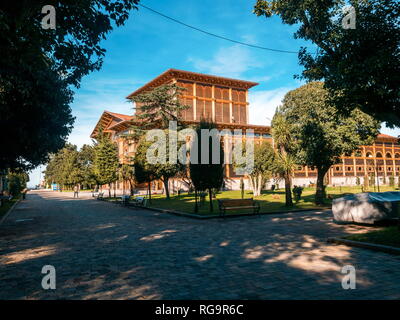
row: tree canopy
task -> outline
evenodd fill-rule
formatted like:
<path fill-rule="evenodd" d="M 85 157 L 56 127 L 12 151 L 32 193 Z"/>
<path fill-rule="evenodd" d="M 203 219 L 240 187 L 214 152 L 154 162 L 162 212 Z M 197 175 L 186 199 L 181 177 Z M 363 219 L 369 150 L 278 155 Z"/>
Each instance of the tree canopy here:
<path fill-rule="evenodd" d="M 190 172 L 190 176 L 196 191 L 204 191 L 208 190 L 210 199 L 210 211 L 213 211 L 212 198 L 212 189 L 219 189 L 222 185 L 224 177 L 224 151 L 220 140 L 219 138 L 217 147 L 219 150 L 213 147 L 213 143 L 211 135 L 208 139 L 208 156 L 207 163 L 202 163 L 202 159 L 205 158 L 203 154 L 207 150 L 203 150 L 202 145 L 206 145 L 205 139 L 208 137 L 203 137 L 201 133 L 202 130 L 207 130 L 211 133 L 212 130 L 216 129 L 215 123 L 202 119 L 196 128 L 196 136 L 192 144 L 198 144 L 197 160 L 191 153 L 191 161 L 189 166 Z M 215 164 L 213 163 L 213 159 L 217 158 L 219 151 L 219 156 Z M 197 163 L 194 163 L 194 158 Z M 191 152 L 193 152 L 192 148 Z"/>
<path fill-rule="evenodd" d="M 117 145 L 105 135 L 102 135 L 99 139 L 94 151 L 95 155 L 94 160 L 94 172 L 98 181 L 100 185 L 108 184 L 110 186 L 109 191 L 109 195 L 111 198 L 111 184 L 118 180 L 119 161 Z"/>
<path fill-rule="evenodd" d="M 335 106 L 344 114 L 349 115 L 352 110 L 358 109 L 387 124 L 389 127 L 400 126 L 400 2 L 396 0 L 352 0 L 348 1 L 338 0 L 323 1 L 319 0 L 301 0 L 297 1 L 275 0 L 257 0 L 254 12 L 260 16 L 270 17 L 275 14 L 280 16 L 284 23 L 299 26 L 294 38 L 309 40 L 318 46 L 316 53 L 314 48 L 309 50 L 302 48 L 299 54 L 300 63 L 305 67 L 301 77 L 310 81 L 323 80 L 330 95 L 331 104 Z M 346 4 L 352 5 L 355 11 L 355 29 L 343 28 L 342 22 L 346 20 L 349 13 L 344 10 Z"/>
<path fill-rule="evenodd" d="M 349 116 L 345 116 L 337 112 L 337 109 L 328 102 L 328 92 L 325 90 L 322 82 L 312 82 L 290 92 L 284 97 L 282 106 L 277 110 L 277 114 L 284 118 L 291 133 L 292 138 L 290 147 L 288 153 L 292 154 L 299 165 L 305 165 L 317 168 L 318 172 L 317 184 L 316 203 L 323 203 L 324 193 L 324 180 L 325 175 L 331 166 L 339 162 L 342 155 L 349 155 L 353 152 L 361 145 L 367 145 L 372 144 L 379 132 L 380 126 L 380 122 L 357 109 L 353 110 Z"/>
<path fill-rule="evenodd" d="M 137 0 L 109 0 L 87 1 L 83 0 L 71 1 L 15 1 L 5 0 L 0 3 L 0 143 L 0 169 L 11 168 L 31 169 L 48 161 L 48 155 L 63 147 L 72 128 L 74 120 L 70 106 L 73 96 L 71 86 L 78 87 L 83 76 L 100 69 L 105 51 L 99 44 L 113 28 L 113 25 L 120 26 L 126 21 L 130 10 L 136 8 Z M 43 29 L 41 23 L 44 16 L 41 9 L 46 5 L 54 5 L 56 16 L 56 29 Z"/>

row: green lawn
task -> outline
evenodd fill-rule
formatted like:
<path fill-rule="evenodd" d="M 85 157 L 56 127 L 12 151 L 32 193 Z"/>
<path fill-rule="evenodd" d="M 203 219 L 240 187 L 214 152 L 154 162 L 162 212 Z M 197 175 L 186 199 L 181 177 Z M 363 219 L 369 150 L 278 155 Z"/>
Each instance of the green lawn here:
<path fill-rule="evenodd" d="M 284 188 L 276 191 L 263 191 L 260 197 L 254 199 L 260 202 L 261 212 L 262 213 L 288 211 L 291 210 L 302 210 L 313 209 L 330 208 L 332 200 L 348 193 L 361 193 L 361 187 L 327 187 L 327 193 L 331 199 L 327 199 L 327 202 L 325 206 L 317 206 L 313 203 L 315 191 L 315 188 L 305 188 L 302 195 L 302 199 L 292 207 L 285 207 L 285 195 Z M 189 194 L 185 193 L 179 196 L 173 195 L 169 201 L 162 195 L 152 195 L 152 203 L 148 206 L 152 207 L 166 209 L 170 209 L 183 212 L 194 213 L 194 194 Z M 214 212 L 210 214 L 209 207 L 208 196 L 206 201 L 199 209 L 199 214 L 206 215 L 219 213 L 217 199 L 241 199 L 241 191 L 225 191 L 217 194 L 217 198 L 213 200 Z M 385 186 L 381 188 L 381 192 L 386 191 L 393 191 L 397 189 Z M 246 191 L 244 198 L 252 198 L 253 196 L 251 191 Z M 237 212 L 231 211 L 232 214 L 244 212 Z"/>
<path fill-rule="evenodd" d="M 391 226 L 378 231 L 374 231 L 363 234 L 351 235 L 344 238 L 347 239 L 356 241 L 365 242 L 384 245 L 392 246 L 400 248 L 400 231 L 397 226 Z"/>
<path fill-rule="evenodd" d="M 14 203 L 18 201 L 19 198 L 14 198 L 11 200 L 7 200 L 3 201 L 3 205 L 1 206 L 0 207 L 0 219 L 4 216 L 13 205 Z"/>

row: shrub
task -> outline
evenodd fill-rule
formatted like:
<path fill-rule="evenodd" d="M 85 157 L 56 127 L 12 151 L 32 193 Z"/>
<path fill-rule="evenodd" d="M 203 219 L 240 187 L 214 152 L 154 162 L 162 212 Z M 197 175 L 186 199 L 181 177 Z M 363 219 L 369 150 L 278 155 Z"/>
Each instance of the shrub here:
<path fill-rule="evenodd" d="M 298 203 L 300 201 L 302 193 L 304 188 L 300 186 L 294 186 L 292 191 L 295 202 Z"/>

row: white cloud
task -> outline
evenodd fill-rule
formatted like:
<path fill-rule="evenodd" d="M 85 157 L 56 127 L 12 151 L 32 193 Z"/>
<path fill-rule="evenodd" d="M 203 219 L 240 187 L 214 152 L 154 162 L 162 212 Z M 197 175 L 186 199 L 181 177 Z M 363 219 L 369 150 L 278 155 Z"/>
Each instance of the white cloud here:
<path fill-rule="evenodd" d="M 252 69 L 262 67 L 263 64 L 250 55 L 250 50 L 239 45 L 235 45 L 233 46 L 220 48 L 212 58 L 207 60 L 189 57 L 189 62 L 193 63 L 195 69 L 199 70 L 200 72 L 209 73 L 216 75 L 230 77 L 240 77 L 241 74 Z"/>
<path fill-rule="evenodd" d="M 125 97 L 144 83 L 141 81 L 132 81 L 132 79 L 94 79 L 84 84 L 75 96 L 75 100 L 72 106 L 73 114 L 76 118 L 73 130 L 69 137 L 68 141 L 80 147 L 84 144 L 90 144 L 91 140 L 90 135 L 101 115 L 105 110 L 129 115 L 133 114 L 133 104 L 126 101 Z"/>
<path fill-rule="evenodd" d="M 249 92 L 249 120 L 250 124 L 261 125 L 270 125 L 271 121 L 278 106 L 281 105 L 282 100 L 287 92 L 293 89 L 288 87 L 276 88 L 278 89 Z"/>

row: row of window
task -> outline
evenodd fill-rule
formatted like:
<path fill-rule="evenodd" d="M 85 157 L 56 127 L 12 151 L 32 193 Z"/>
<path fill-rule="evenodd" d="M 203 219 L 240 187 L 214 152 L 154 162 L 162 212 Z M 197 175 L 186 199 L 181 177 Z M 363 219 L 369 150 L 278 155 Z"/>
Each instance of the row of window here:
<path fill-rule="evenodd" d="M 231 100 L 234 102 L 239 102 L 246 103 L 246 91 L 244 90 L 232 89 L 231 92 L 231 99 L 230 99 L 229 88 L 225 87 L 215 86 L 214 89 L 214 98 L 220 100 Z M 212 98 L 212 86 L 205 84 L 196 84 L 196 96 L 206 98 Z M 187 82 L 180 82 L 177 84 L 185 89 L 184 95 L 194 96 L 194 87 L 193 83 Z"/>
<path fill-rule="evenodd" d="M 383 158 L 383 153 L 381 152 L 376 152 L 375 158 Z M 355 157 L 363 157 L 363 155 L 361 151 L 357 151 L 356 153 L 355 151 Z M 392 153 L 388 152 L 385 154 L 385 158 L 393 158 Z M 373 157 L 373 153 L 369 151 L 367 153 L 366 151 L 365 157 Z M 399 159 L 400 157 L 400 153 L 395 153 L 394 158 Z"/>
<path fill-rule="evenodd" d="M 354 167 L 352 166 L 348 166 L 344 168 L 346 169 L 344 170 L 349 171 L 353 171 L 354 169 Z M 361 172 L 364 171 L 364 167 L 359 166 L 355 168 L 357 168 L 357 171 Z M 375 172 L 374 167 L 370 166 L 368 168 L 367 166 L 367 171 L 373 172 L 374 170 Z M 335 169 L 337 171 L 342 171 L 342 166 L 336 166 Z M 384 168 L 380 166 L 378 168 L 377 166 L 377 171 L 384 171 Z M 387 171 L 390 172 L 392 171 L 392 167 L 386 167 Z M 400 167 L 397 167 L 397 171 L 400 171 Z"/>

